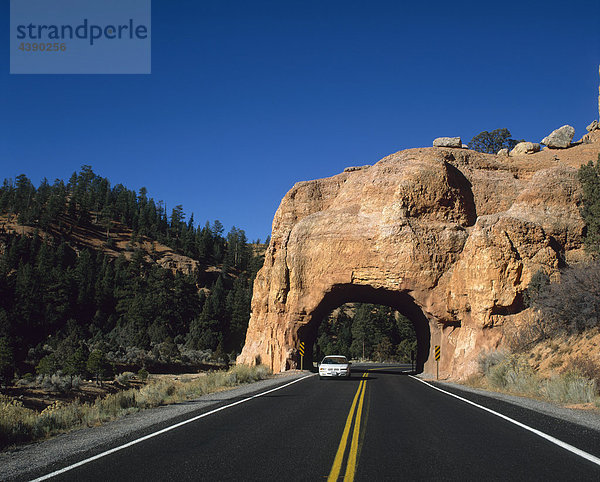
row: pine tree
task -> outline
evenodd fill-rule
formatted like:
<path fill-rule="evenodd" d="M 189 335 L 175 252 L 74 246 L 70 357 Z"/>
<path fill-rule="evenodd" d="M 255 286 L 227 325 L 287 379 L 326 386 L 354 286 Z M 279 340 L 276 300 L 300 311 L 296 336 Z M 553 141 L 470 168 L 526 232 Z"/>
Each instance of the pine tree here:
<path fill-rule="evenodd" d="M 14 189 L 13 185 L 12 180 L 4 179 L 3 184 L 1 189 L 0 187 L 0 212 L 5 213 L 14 213 Z"/>
<path fill-rule="evenodd" d="M 581 166 L 578 173 L 583 192 L 583 206 L 581 209 L 581 214 L 586 226 L 585 241 L 585 248 L 596 257 L 600 252 L 600 153 L 595 164 L 591 161 L 587 164 Z"/>
<path fill-rule="evenodd" d="M 511 134 L 509 130 L 505 128 L 497 129 L 490 132 L 484 131 L 473 137 L 468 145 L 469 149 L 470 149 L 485 153 L 496 154 L 501 149 L 505 148 L 509 150 L 513 149 L 519 141 L 517 141 L 511 138 Z"/>
<path fill-rule="evenodd" d="M 92 374 L 96 381 L 96 384 L 101 386 L 104 379 L 108 374 L 110 369 L 110 366 L 103 351 L 96 349 L 91 352 L 87 360 L 86 365 L 87 370 Z"/>
<path fill-rule="evenodd" d="M 12 380 L 14 372 L 14 359 L 12 350 L 11 346 L 7 337 L 2 336 L 0 339 L 0 386 L 5 386 Z"/>

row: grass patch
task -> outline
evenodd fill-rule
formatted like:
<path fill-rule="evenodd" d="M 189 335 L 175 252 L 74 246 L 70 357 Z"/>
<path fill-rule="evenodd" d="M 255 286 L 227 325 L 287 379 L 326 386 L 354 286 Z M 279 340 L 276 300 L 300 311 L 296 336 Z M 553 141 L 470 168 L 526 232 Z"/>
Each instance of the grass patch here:
<path fill-rule="evenodd" d="M 0 448 L 24 443 L 45 438 L 55 434 L 82 427 L 96 426 L 132 412 L 193 399 L 205 394 L 268 378 L 271 373 L 269 369 L 262 365 L 252 367 L 245 365 L 239 365 L 227 371 L 212 372 L 199 378 L 179 381 L 163 380 L 152 381 L 142 388 L 124 390 L 98 399 L 93 403 L 81 403 L 77 401 L 70 403 L 56 402 L 40 412 L 25 408 L 21 402 L 0 394 Z"/>
<path fill-rule="evenodd" d="M 478 383 L 490 389 L 517 395 L 521 395 L 564 404 L 582 404 L 593 403 L 600 408 L 600 399 L 597 379 L 592 375 L 597 373 L 595 365 L 591 366 L 589 362 L 579 359 L 575 360 L 561 373 L 555 374 L 549 377 L 542 377 L 530 366 L 525 355 L 512 354 L 502 351 L 492 351 L 481 355 L 479 359 L 480 370 Z"/>

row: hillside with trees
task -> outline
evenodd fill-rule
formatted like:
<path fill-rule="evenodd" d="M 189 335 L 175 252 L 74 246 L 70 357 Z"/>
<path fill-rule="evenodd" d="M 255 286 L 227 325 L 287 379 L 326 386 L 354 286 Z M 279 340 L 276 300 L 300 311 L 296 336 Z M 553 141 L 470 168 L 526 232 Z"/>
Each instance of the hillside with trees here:
<path fill-rule="evenodd" d="M 233 227 L 227 234 L 219 221 L 195 227 L 193 215 L 186 220 L 182 205 L 175 206 L 168 216 L 164 203 L 153 201 L 144 187 L 137 192 L 95 174 L 90 166 L 83 166 L 68 182 L 43 180 L 37 188 L 25 175 L 5 181 L 0 189 L 0 362 L 3 381 L 26 374 L 50 375 L 58 371 L 71 376 L 101 374 L 105 377 L 113 367 L 160 369 L 197 366 L 210 359 L 225 361 L 240 351 L 249 319 L 252 282 L 262 263 L 261 246 L 249 243 L 243 230 Z"/>

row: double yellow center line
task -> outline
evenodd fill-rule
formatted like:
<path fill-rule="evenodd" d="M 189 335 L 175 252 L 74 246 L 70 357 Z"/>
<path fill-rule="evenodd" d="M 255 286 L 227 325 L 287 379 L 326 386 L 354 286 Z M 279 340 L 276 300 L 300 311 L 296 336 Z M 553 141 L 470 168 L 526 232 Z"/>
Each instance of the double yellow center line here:
<path fill-rule="evenodd" d="M 349 453 L 347 458 L 345 475 L 343 481 L 353 482 L 356 470 L 362 411 L 366 387 L 366 379 L 369 373 L 365 372 L 357 390 L 350 409 L 339 446 L 328 478 L 328 482 L 337 481 L 341 471 L 348 442 L 350 431 L 354 421 L 353 430 Z"/>

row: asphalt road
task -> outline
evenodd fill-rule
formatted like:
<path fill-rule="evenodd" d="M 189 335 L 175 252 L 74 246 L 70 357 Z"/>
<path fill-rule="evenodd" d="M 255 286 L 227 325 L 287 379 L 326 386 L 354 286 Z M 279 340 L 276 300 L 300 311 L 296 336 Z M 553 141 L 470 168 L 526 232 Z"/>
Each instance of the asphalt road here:
<path fill-rule="evenodd" d="M 366 480 L 600 480 L 600 466 L 510 422 L 439 391 L 402 373 L 403 368 L 370 367 L 367 374 L 365 368 L 355 367 L 351 380 L 321 380 L 312 376 L 281 389 L 222 410 L 59 474 L 53 480 L 115 481 L 120 480 L 316 480 L 329 479 Z M 495 410 L 600 458 L 600 433 L 573 424 L 490 398 L 453 390 L 454 393 Z M 99 447 L 90 457 L 111 447 Z"/>

